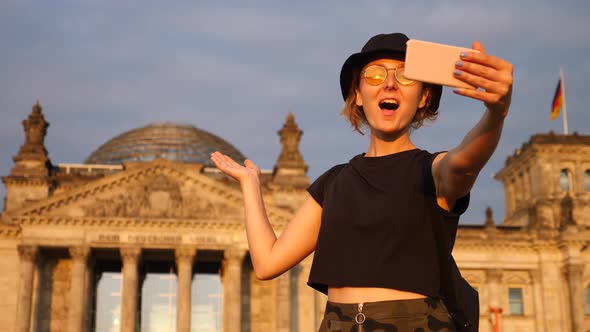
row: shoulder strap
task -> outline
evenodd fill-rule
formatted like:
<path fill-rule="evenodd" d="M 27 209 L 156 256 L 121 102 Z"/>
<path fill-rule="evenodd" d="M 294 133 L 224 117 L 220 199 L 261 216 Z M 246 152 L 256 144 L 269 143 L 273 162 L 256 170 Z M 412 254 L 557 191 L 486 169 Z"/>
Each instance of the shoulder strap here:
<path fill-rule="evenodd" d="M 443 220 L 432 219 L 432 227 L 436 244 L 440 277 L 440 294 L 458 331 L 465 332 L 471 332 L 478 331 L 479 319 L 479 305 L 478 294 L 467 282 L 461 275 L 457 265 L 451 253 L 458 224 L 458 216 L 455 218 L 443 218 Z M 436 155 L 433 155 L 429 163 L 425 163 L 424 174 L 425 182 L 429 191 L 435 194 L 434 182 L 432 176 L 432 162 Z M 469 313 L 465 312 L 464 308 L 474 306 Z"/>

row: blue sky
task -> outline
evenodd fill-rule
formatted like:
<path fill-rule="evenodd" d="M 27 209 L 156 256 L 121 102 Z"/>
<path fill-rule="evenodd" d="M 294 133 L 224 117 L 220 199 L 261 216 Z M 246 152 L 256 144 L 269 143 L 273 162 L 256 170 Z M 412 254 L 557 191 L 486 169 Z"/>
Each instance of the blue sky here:
<path fill-rule="evenodd" d="M 80 163 L 105 141 L 125 131 L 155 122 L 167 121 L 191 124 L 226 139 L 263 168 L 272 168 L 280 151 L 278 132 L 290 110 L 304 132 L 301 147 L 312 180 L 334 164 L 345 162 L 368 147 L 367 137 L 356 135 L 339 115 L 342 106 L 338 78 L 341 65 L 350 54 L 358 51 L 370 36 L 379 33 L 401 31 L 416 39 L 466 46 L 477 39 L 482 41 L 488 52 L 512 61 L 515 67 L 515 82 L 512 106 L 498 150 L 482 172 L 472 192 L 471 207 L 462 219 L 466 223 L 483 223 L 485 206 L 493 207 L 497 223 L 503 219 L 503 189 L 492 177 L 510 155 L 535 133 L 562 132 L 562 120 L 549 121 L 550 104 L 558 80 L 560 64 L 564 69 L 570 132 L 590 133 L 590 95 L 585 90 L 590 80 L 590 6 L 587 1 L 466 1 L 273 1 L 23 1 L 3 0 L 0 7 L 0 175 L 8 175 L 13 165 L 12 158 L 24 141 L 22 123 L 38 98 L 50 123 L 46 145 L 53 163 Z M 481 103 L 454 95 L 447 88 L 441 103 L 439 120 L 412 133 L 414 141 L 419 147 L 432 151 L 454 148 L 478 120 L 483 110 Z"/>

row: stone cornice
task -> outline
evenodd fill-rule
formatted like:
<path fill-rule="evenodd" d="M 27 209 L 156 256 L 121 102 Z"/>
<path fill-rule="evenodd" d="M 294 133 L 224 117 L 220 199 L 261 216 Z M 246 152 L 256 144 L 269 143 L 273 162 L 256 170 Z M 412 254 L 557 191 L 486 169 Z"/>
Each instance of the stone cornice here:
<path fill-rule="evenodd" d="M 467 226 L 459 226 L 457 234 L 457 241 L 477 241 L 489 243 L 497 243 L 508 242 L 517 245 L 521 243 L 533 243 L 550 242 L 555 246 L 558 242 L 577 243 L 585 243 L 590 241 L 590 228 L 579 226 L 573 226 L 569 229 L 562 231 L 554 229 L 531 229 L 526 227 L 512 226 L 499 226 L 491 228 L 485 228 L 483 225 L 479 226 L 469 225 Z"/>
<path fill-rule="evenodd" d="M 172 228 L 176 229 L 191 228 L 196 228 L 218 230 L 231 230 L 243 228 L 243 222 L 235 221 L 205 220 L 196 220 L 188 219 L 184 220 L 172 219 L 136 218 L 86 218 L 64 217 L 25 216 L 24 216 L 11 218 L 13 223 L 25 226 L 56 226 L 95 227 L 126 228 L 131 227 L 135 229 L 150 228 Z"/>
<path fill-rule="evenodd" d="M 483 226 L 478 228 L 472 227 L 459 227 L 457 233 L 457 239 L 466 240 L 480 240 L 500 241 L 504 240 L 515 241 L 515 240 L 522 241 L 529 241 L 532 237 L 532 233 L 526 231 L 519 227 L 512 227 L 508 228 L 502 227 L 496 227 L 491 229 L 487 229 Z"/>
<path fill-rule="evenodd" d="M 508 251 L 515 254 L 540 254 L 547 255 L 545 254 L 555 255 L 563 258 L 572 255 L 577 256 L 590 242 L 590 236 L 583 236 L 576 239 L 571 239 L 565 240 L 559 236 L 548 238 L 540 238 L 536 232 L 528 233 L 528 238 L 517 239 L 517 238 L 490 239 L 476 238 L 458 238 L 453 249 L 463 252 L 481 252 Z"/>
<path fill-rule="evenodd" d="M 11 218 L 12 223 L 24 226 L 52 226 L 92 228 L 122 228 L 145 229 L 194 229 L 209 230 L 232 231 L 244 229 L 244 221 L 241 219 L 228 219 L 224 220 L 212 219 L 203 220 L 187 219 L 166 219 L 144 218 L 86 218 L 66 217 L 22 216 L 16 216 Z M 286 225 L 286 221 L 281 220 L 271 222 L 277 231 Z"/>
<path fill-rule="evenodd" d="M 19 176 L 14 176 L 5 176 L 1 178 L 6 187 L 13 185 L 24 186 L 47 186 L 51 184 L 49 177 L 29 176 L 31 177 Z"/>
<path fill-rule="evenodd" d="M 455 248 L 464 249 L 490 250 L 505 249 L 521 251 L 536 251 L 548 249 L 559 250 L 564 244 L 573 245 L 581 245 L 590 241 L 590 232 L 580 233 L 577 237 L 564 240 L 562 236 L 559 232 L 553 232 L 546 237 L 546 234 L 534 231 L 527 231 L 526 229 L 518 228 L 502 229 L 504 228 L 495 228 L 493 233 L 482 229 L 459 229 L 455 246 Z"/>
<path fill-rule="evenodd" d="M 456 249 L 466 249 L 483 250 L 487 251 L 492 250 L 503 250 L 507 249 L 517 251 L 530 252 L 535 250 L 530 242 L 525 242 L 521 243 L 519 242 L 501 241 L 487 242 L 468 240 L 470 241 L 465 241 L 457 240 L 454 247 Z"/>
<path fill-rule="evenodd" d="M 21 233 L 21 229 L 19 226 L 5 225 L 0 225 L 0 238 L 9 238 L 16 239 L 20 237 L 22 232 Z"/>
<path fill-rule="evenodd" d="M 590 145 L 590 135 L 581 135 L 576 132 L 570 135 L 566 135 L 556 134 L 552 132 L 546 134 L 536 134 L 531 136 L 530 143 L 537 144 L 573 144 Z"/>
<path fill-rule="evenodd" d="M 565 243 L 585 243 L 589 241 L 590 241 L 590 231 L 586 230 L 583 230 L 573 234 L 564 232 L 560 233 L 560 240 Z M 571 228 L 576 227 L 575 225 Z"/>

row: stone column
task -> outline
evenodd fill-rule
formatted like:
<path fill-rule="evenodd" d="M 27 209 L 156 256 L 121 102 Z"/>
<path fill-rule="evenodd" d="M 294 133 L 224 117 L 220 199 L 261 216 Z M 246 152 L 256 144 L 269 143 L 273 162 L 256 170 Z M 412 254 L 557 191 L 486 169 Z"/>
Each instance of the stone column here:
<path fill-rule="evenodd" d="M 87 264 L 88 256 L 91 250 L 87 247 L 72 247 L 69 250 L 72 261 L 71 279 L 70 286 L 70 301 L 68 311 L 68 331 L 73 332 L 78 332 L 84 330 L 83 326 L 85 313 L 85 284 Z"/>
<path fill-rule="evenodd" d="M 136 332 L 137 326 L 138 290 L 138 264 L 141 253 L 141 248 L 137 247 L 120 248 L 120 252 L 123 264 L 122 271 L 123 278 L 122 282 L 121 313 L 121 332 Z"/>
<path fill-rule="evenodd" d="M 30 328 L 34 276 L 35 264 L 38 253 L 38 247 L 33 245 L 18 245 L 17 248 L 20 260 L 19 267 L 19 284 L 17 302 L 15 328 L 15 332 L 29 332 Z"/>
<path fill-rule="evenodd" d="M 516 173 L 515 175 L 514 190 L 516 198 L 516 209 L 520 209 L 524 204 L 524 194 L 523 189 L 522 191 L 523 185 L 522 178 L 519 173 Z"/>
<path fill-rule="evenodd" d="M 193 263 L 196 252 L 195 248 L 176 248 L 175 253 L 178 277 L 177 298 L 177 317 L 176 326 L 178 332 L 190 332 L 191 326 L 191 297 L 192 271 Z"/>
<path fill-rule="evenodd" d="M 486 272 L 486 277 L 489 289 L 489 295 L 488 312 L 490 316 L 491 331 L 498 332 L 496 331 L 501 331 L 501 327 L 502 325 L 500 320 L 502 311 L 501 304 L 501 300 L 502 296 L 501 293 L 501 285 L 503 270 L 496 268 L 494 269 L 488 269 Z"/>
<path fill-rule="evenodd" d="M 277 328 L 277 332 L 290 332 L 290 292 L 290 281 L 291 277 L 290 275 L 290 271 L 284 272 L 284 274 L 277 278 L 276 287 L 276 303 L 277 307 L 276 314 Z"/>
<path fill-rule="evenodd" d="M 503 272 L 502 269 L 495 268 L 486 270 L 486 277 L 489 288 L 489 301 L 488 305 L 497 308 L 501 307 L 501 299 L 500 286 Z"/>
<path fill-rule="evenodd" d="M 564 291 L 566 294 L 568 290 L 563 287 L 565 279 L 560 270 L 563 261 L 559 258 L 560 252 L 547 245 L 538 248 L 539 269 L 542 277 L 542 291 L 543 303 L 546 304 L 543 313 L 543 319 L 546 331 L 564 331 L 564 322 L 569 321 L 570 318 L 565 315 L 566 300 L 567 296 L 563 296 Z M 568 326 L 565 331 L 570 328 Z"/>
<path fill-rule="evenodd" d="M 584 314 L 584 299 L 582 278 L 584 269 L 583 264 L 572 264 L 570 263 L 564 267 L 564 271 L 567 277 L 569 292 L 569 297 L 572 327 L 572 332 L 581 332 L 585 331 L 584 326 L 585 315 Z"/>
<path fill-rule="evenodd" d="M 89 308 L 93 307 L 91 302 L 94 298 L 96 290 L 93 286 L 94 286 L 94 280 L 95 260 L 90 259 L 87 264 L 85 276 L 84 299 L 85 311 L 86 313 L 84 319 L 84 328 L 86 331 L 90 331 L 92 327 L 93 312 Z"/>
<path fill-rule="evenodd" d="M 508 180 L 506 183 L 505 202 L 506 206 L 505 217 L 511 216 L 515 209 L 516 205 L 516 200 L 514 190 L 514 186 L 512 181 Z"/>
<path fill-rule="evenodd" d="M 316 291 L 315 293 L 314 291 L 315 307 L 315 326 L 314 330 L 315 330 L 319 329 L 325 313 L 326 303 L 327 303 L 328 297 L 324 294 Z"/>
<path fill-rule="evenodd" d="M 317 331 L 319 327 L 319 323 L 316 322 L 316 311 L 315 294 L 317 292 L 307 285 L 308 279 L 313 258 L 313 253 L 300 262 L 299 265 L 300 271 L 298 277 L 298 317 L 299 321 L 298 323 L 299 331 Z"/>
<path fill-rule="evenodd" d="M 224 252 L 224 256 L 222 272 L 222 276 L 224 291 L 224 332 L 241 332 L 241 277 L 243 258 L 246 252 L 247 251 L 237 248 L 229 248 Z"/>
<path fill-rule="evenodd" d="M 542 273 L 540 269 L 530 270 L 531 277 L 533 281 L 534 296 L 535 310 L 535 316 L 536 326 L 535 331 L 540 332 L 545 332 L 545 322 L 544 317 L 545 313 L 543 299 L 543 294 Z"/>
<path fill-rule="evenodd" d="M 530 178 L 529 169 L 524 169 L 523 172 L 523 180 L 524 186 L 523 184 L 524 193 L 524 197 L 527 202 L 529 201 L 532 196 L 532 192 L 530 184 Z"/>

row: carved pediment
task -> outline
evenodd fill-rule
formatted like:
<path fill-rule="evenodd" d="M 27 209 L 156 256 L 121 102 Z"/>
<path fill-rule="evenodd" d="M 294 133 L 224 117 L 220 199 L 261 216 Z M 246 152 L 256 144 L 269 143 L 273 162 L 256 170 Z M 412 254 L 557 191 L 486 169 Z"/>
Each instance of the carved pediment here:
<path fill-rule="evenodd" d="M 118 220 L 136 221 L 163 220 L 203 220 L 208 222 L 241 223 L 244 215 L 242 195 L 237 186 L 230 185 L 202 172 L 202 165 L 175 162 L 164 160 L 158 160 L 148 163 L 127 164 L 123 171 L 110 175 L 12 211 L 1 217 L 4 221 L 11 224 L 28 223 L 37 223 L 52 220 L 59 223 L 77 225 L 86 224 L 85 220 L 94 225 L 105 224 L 99 221 Z M 283 227 L 293 214 L 288 210 L 267 202 L 266 209 L 272 224 Z"/>
<path fill-rule="evenodd" d="M 236 207 L 228 205 L 204 194 L 198 186 L 194 187 L 189 183 L 181 183 L 178 179 L 162 173 L 158 173 L 119 189 L 105 194 L 83 203 L 78 207 L 85 216 L 101 217 L 144 218 L 171 218 L 214 219 L 226 215 L 237 214 L 241 211 Z"/>
<path fill-rule="evenodd" d="M 241 195 L 236 189 L 201 174 L 196 165 L 178 164 L 168 161 L 158 160 L 138 167 L 134 167 L 89 183 L 11 212 L 11 216 L 53 216 L 83 218 L 132 218 L 217 219 L 232 216 L 243 216 L 242 209 Z"/>

